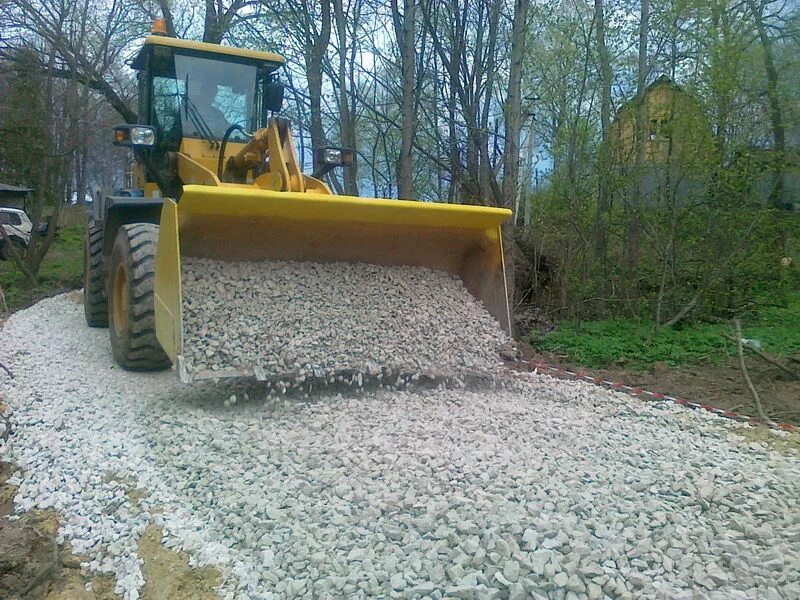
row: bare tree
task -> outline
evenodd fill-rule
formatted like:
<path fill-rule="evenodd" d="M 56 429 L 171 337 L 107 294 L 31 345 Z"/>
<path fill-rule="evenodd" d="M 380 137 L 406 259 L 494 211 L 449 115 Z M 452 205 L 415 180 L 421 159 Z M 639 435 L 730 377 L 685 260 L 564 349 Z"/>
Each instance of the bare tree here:
<path fill-rule="evenodd" d="M 53 241 L 61 207 L 76 192 L 81 200 L 88 184 L 87 167 L 89 138 L 93 127 L 87 127 L 89 97 L 97 91 L 128 121 L 135 121 L 136 116 L 127 103 L 126 78 L 114 76 L 122 60 L 122 45 L 130 39 L 127 21 L 133 13 L 122 2 L 112 2 L 99 11 L 87 1 L 31 3 L 26 0 L 16 0 L 4 15 L 6 30 L 10 32 L 6 45 L 0 51 L 4 65 L 14 76 L 32 78 L 39 82 L 34 93 L 42 99 L 41 107 L 25 117 L 38 123 L 39 134 L 27 142 L 43 145 L 34 153 L 37 157 L 35 173 L 25 179 L 35 191 L 27 208 L 36 232 L 39 224 L 48 217 L 52 225 L 45 236 L 33 235 L 25 251 L 23 272 L 31 283 L 36 279 L 39 268 Z"/>
<path fill-rule="evenodd" d="M 502 192 L 502 205 L 506 208 L 514 209 L 518 193 L 520 153 L 520 140 L 522 124 L 522 96 L 521 92 L 523 61 L 526 47 L 526 23 L 530 0 L 515 0 L 515 5 L 512 25 L 510 69 L 505 111 L 505 135 Z M 508 283 L 508 293 L 513 306 L 515 286 L 514 271 L 514 224 L 513 220 L 506 224 L 503 231 L 504 245 L 504 253 L 506 258 Z"/>
<path fill-rule="evenodd" d="M 357 46 L 355 32 L 358 27 L 358 21 L 360 13 L 360 5 L 359 0 L 351 0 L 346 11 L 342 0 L 333 0 L 334 16 L 338 50 L 338 68 L 333 78 L 338 82 L 337 93 L 339 117 L 339 125 L 341 144 L 347 148 L 357 149 L 356 131 L 354 122 L 353 89 L 348 90 L 348 84 L 354 81 L 354 66 Z M 343 185 L 345 193 L 349 195 L 358 195 L 357 162 L 343 169 Z M 350 18 L 351 32 L 348 26 L 348 14 Z"/>
<path fill-rule="evenodd" d="M 502 192 L 496 171 L 498 160 L 493 163 L 490 151 L 490 116 L 497 103 L 496 79 L 501 63 L 497 45 L 502 17 L 502 3 L 498 0 L 480 0 L 474 4 L 466 3 L 462 5 L 454 0 L 448 5 L 430 2 L 423 5 L 423 18 L 426 32 L 447 73 L 447 85 L 451 90 L 450 104 L 456 139 L 451 139 L 451 152 L 460 151 L 459 121 L 463 122 L 465 160 L 460 160 L 458 171 L 463 175 L 458 183 L 467 198 L 480 203 L 498 205 L 502 204 Z"/>
<path fill-rule="evenodd" d="M 131 26 L 131 22 L 137 22 L 135 7 L 121 0 L 113 0 L 100 10 L 85 2 L 50 0 L 33 1 L 29 0 L 14 0 L 9 6 L 6 27 L 13 35 L 9 43 L 0 50 L 0 56 L 13 62 L 14 50 L 25 39 L 40 40 L 45 54 L 53 52 L 52 64 L 47 71 L 48 76 L 76 81 L 100 93 L 126 122 L 136 122 L 136 112 L 129 106 L 134 90 L 133 82 L 121 69 L 126 46 L 142 34 Z M 43 58 L 41 62 L 43 67 L 51 62 Z"/>
<path fill-rule="evenodd" d="M 240 12 L 247 8 L 258 6 L 259 0 L 233 0 L 227 7 L 222 0 L 205 0 L 205 16 L 203 36 L 202 41 L 209 43 L 220 44 L 234 24 L 236 19 L 241 17 Z M 162 5 L 166 3 L 161 0 Z"/>
<path fill-rule="evenodd" d="M 402 199 L 411 199 L 415 197 L 414 186 L 414 170 L 412 150 L 416 127 L 416 98 L 417 82 L 415 76 L 416 59 L 415 38 L 416 0 L 403 0 L 402 14 L 397 0 L 391 0 L 392 16 L 395 34 L 398 46 L 400 58 L 402 89 L 401 114 L 401 139 L 400 152 L 397 162 L 397 177 L 398 197 Z"/>
<path fill-rule="evenodd" d="M 529 5 L 529 0 L 515 0 L 515 6 L 513 19 L 511 43 L 510 69 L 505 111 L 505 126 L 503 182 L 502 186 L 503 196 L 503 206 L 513 209 L 518 192 L 520 151 L 519 145 L 522 126 L 522 102 L 521 91 L 523 60 L 525 55 L 526 43 L 526 22 Z"/>
<path fill-rule="evenodd" d="M 323 107 L 324 67 L 326 63 L 332 28 L 331 0 L 323 0 L 311 3 L 307 0 L 285 0 L 278 2 L 268 2 L 262 0 L 261 8 L 271 16 L 273 22 L 281 24 L 284 37 L 297 48 L 304 63 L 304 73 L 307 86 L 310 117 L 309 132 L 314 153 L 314 171 L 321 167 L 316 158 L 316 150 L 326 145 L 327 141 L 323 120 Z"/>

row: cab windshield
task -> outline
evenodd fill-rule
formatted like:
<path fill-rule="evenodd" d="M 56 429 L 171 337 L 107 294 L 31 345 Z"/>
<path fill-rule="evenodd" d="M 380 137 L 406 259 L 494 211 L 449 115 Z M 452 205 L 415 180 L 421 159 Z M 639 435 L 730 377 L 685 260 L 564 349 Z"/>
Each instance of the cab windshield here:
<path fill-rule="evenodd" d="M 170 145 L 179 141 L 181 137 L 191 137 L 211 140 L 221 140 L 230 125 L 238 125 L 247 130 L 256 129 L 255 93 L 258 70 L 257 66 L 177 54 L 174 57 L 174 70 L 153 74 L 153 117 L 163 139 Z M 229 138 L 233 141 L 241 141 L 245 138 L 240 131 L 234 131 Z"/>

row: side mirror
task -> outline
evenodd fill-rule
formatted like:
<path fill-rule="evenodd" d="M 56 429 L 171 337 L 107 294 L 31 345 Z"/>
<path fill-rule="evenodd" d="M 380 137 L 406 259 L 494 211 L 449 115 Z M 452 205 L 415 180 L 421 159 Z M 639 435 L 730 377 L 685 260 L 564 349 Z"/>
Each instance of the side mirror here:
<path fill-rule="evenodd" d="M 283 103 L 285 88 L 283 84 L 276 81 L 271 81 L 265 86 L 263 107 L 264 106 L 265 117 L 266 116 L 267 111 L 276 112 L 280 111 Z"/>
<path fill-rule="evenodd" d="M 114 128 L 114 145 L 118 146 L 135 147 L 151 147 L 155 145 L 155 131 L 152 127 L 139 125 L 121 125 Z"/>

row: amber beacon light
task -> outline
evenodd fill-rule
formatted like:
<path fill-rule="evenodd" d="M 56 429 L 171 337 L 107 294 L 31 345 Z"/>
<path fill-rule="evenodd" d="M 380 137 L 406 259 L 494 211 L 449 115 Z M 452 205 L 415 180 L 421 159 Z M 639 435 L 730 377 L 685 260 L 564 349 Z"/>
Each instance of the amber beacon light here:
<path fill-rule="evenodd" d="M 166 20 L 163 18 L 157 18 L 153 21 L 151 29 L 151 33 L 155 35 L 167 35 Z"/>

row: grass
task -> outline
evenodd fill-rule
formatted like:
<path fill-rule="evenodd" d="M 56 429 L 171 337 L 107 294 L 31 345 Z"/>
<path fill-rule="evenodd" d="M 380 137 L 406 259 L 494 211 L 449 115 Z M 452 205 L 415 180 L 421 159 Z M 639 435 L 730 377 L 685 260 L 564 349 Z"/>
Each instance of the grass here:
<path fill-rule="evenodd" d="M 717 364 L 736 355 L 735 345 L 723 337 L 722 332 L 731 333 L 730 328 L 723 324 L 699 323 L 680 329 L 662 328 L 657 335 L 652 336 L 652 323 L 614 319 L 581 324 L 580 332 L 576 331 L 575 323 L 561 322 L 557 330 L 548 334 L 533 333 L 529 340 L 534 349 L 566 355 L 570 361 L 584 366 L 598 368 L 613 366 L 637 370 L 648 369 L 654 362 L 663 362 L 673 367 L 689 364 Z M 800 352 L 800 293 L 793 296 L 786 307 L 766 309 L 755 318 L 743 323 L 743 337 L 759 341 L 766 352 L 779 356 Z"/>
<path fill-rule="evenodd" d="M 0 261 L 0 287 L 3 288 L 9 311 L 13 311 L 26 306 L 40 298 L 59 291 L 78 288 L 82 286 L 83 256 L 83 245 L 84 225 L 60 228 L 50 250 L 44 259 L 39 272 L 39 285 L 34 287 L 29 286 L 23 274 L 18 271 L 12 261 Z"/>

